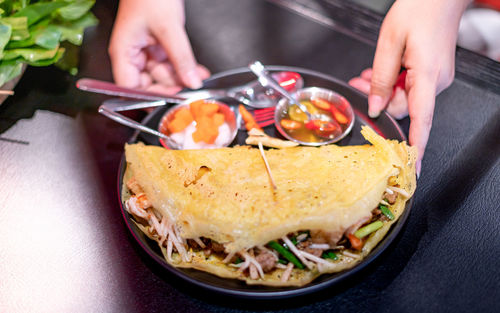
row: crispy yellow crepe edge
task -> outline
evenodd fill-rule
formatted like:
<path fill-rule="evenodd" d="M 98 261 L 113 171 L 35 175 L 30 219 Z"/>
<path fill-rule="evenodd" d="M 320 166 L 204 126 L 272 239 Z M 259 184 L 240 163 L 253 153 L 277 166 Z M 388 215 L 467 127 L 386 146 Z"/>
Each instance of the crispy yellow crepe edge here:
<path fill-rule="evenodd" d="M 281 287 L 290 286 L 303 286 L 309 283 L 322 274 L 339 272 L 353 267 L 362 261 L 377 245 L 385 236 L 393 224 L 397 221 L 404 211 L 406 203 L 409 199 L 405 199 L 400 195 L 395 204 L 391 205 L 395 219 L 391 221 L 385 222 L 383 227 L 370 235 L 361 251 L 348 250 L 359 257 L 355 258 L 338 254 L 339 259 L 335 261 L 329 261 L 333 264 L 325 271 L 320 273 L 317 269 L 307 270 L 294 269 L 287 282 L 281 282 L 281 276 L 285 270 L 279 269 L 275 269 L 270 273 L 266 273 L 263 279 L 253 280 L 244 274 L 222 262 L 221 256 L 213 255 L 206 257 L 202 251 L 197 252 L 190 250 L 193 256 L 192 262 L 183 262 L 177 254 L 173 254 L 173 262 L 168 261 L 166 257 L 166 249 L 161 246 L 161 250 L 165 257 L 166 262 L 175 267 L 184 268 L 190 268 L 207 272 L 220 277 L 243 280 L 248 284 L 264 285 Z M 400 165 L 400 171 L 396 179 L 397 184 L 411 195 L 415 192 L 416 185 L 415 164 L 417 156 L 417 152 L 415 147 L 410 147 L 404 142 L 399 142 L 396 140 L 386 140 L 375 133 L 372 129 L 365 126 L 361 131 L 364 137 L 373 144 L 390 153 L 390 157 L 394 159 L 394 162 Z M 138 228 L 142 231 L 151 239 L 156 241 L 158 239 L 155 234 L 150 231 L 148 227 L 134 221 Z M 122 201 L 125 202 L 131 196 L 125 184 L 122 187 Z M 132 175 L 127 167 L 124 177 L 124 182 Z"/>

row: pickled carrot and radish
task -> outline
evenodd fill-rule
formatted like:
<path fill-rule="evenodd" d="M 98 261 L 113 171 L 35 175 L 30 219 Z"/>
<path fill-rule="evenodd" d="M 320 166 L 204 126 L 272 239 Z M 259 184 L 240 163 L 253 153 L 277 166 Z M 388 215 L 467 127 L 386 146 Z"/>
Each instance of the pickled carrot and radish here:
<path fill-rule="evenodd" d="M 239 112 L 245 124 L 245 128 L 249 131 L 254 128 L 259 130 L 263 130 L 262 129 L 255 120 L 253 116 L 244 106 L 240 104 L 239 107 Z"/>
<path fill-rule="evenodd" d="M 168 123 L 167 128 L 170 133 L 173 134 L 184 132 L 189 126 L 194 124 L 195 128 L 191 135 L 194 143 L 199 143 L 214 144 L 219 134 L 219 128 L 225 124 L 225 115 L 220 112 L 219 104 L 215 102 L 201 99 L 190 103 L 188 107 L 182 107 L 175 112 L 172 120 Z"/>

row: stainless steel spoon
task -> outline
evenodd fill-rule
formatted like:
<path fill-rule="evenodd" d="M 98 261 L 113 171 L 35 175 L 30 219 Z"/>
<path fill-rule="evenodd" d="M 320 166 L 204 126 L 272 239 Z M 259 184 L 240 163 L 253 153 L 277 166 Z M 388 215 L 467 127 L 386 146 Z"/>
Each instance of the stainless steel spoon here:
<path fill-rule="evenodd" d="M 269 73 L 265 69 L 264 65 L 259 61 L 255 61 L 248 66 L 254 74 L 257 75 L 259 82 L 265 87 L 271 87 L 288 100 L 288 108 L 293 105 L 295 105 L 307 115 L 307 119 L 304 123 L 305 127 L 310 129 L 319 137 L 329 139 L 333 136 L 333 134 L 341 129 L 337 122 L 329 116 L 325 114 L 312 114 L 308 111 L 307 107 L 300 102 L 277 83 Z"/>
<path fill-rule="evenodd" d="M 187 91 L 183 91 L 175 95 L 164 95 L 152 92 L 118 86 L 110 82 L 87 78 L 83 78 L 77 81 L 76 86 L 80 90 L 108 95 L 132 98 L 137 99 L 153 101 L 157 101 L 161 100 L 170 103 L 180 103 L 187 99 L 206 99 L 215 98 L 219 99 L 226 98 L 231 98 L 250 107 L 257 108 L 264 108 L 276 106 L 279 99 L 272 95 L 267 88 L 263 88 L 256 80 L 240 86 L 232 87 L 225 89 L 204 89 Z M 299 89 L 303 87 L 303 79 L 297 74 L 298 78 L 295 83 L 295 88 Z M 282 73 L 287 72 L 280 72 L 275 74 L 277 78 Z"/>
<path fill-rule="evenodd" d="M 308 111 L 307 107 L 298 101 L 274 79 L 265 69 L 264 65 L 259 61 L 255 61 L 249 65 L 250 70 L 257 76 L 260 83 L 265 87 L 269 87 L 275 90 L 288 100 L 289 106 L 295 105 L 299 107 L 307 116 L 307 121 L 317 120 L 326 121 L 331 121 L 332 119 L 328 116 L 324 114 L 312 114 Z"/>

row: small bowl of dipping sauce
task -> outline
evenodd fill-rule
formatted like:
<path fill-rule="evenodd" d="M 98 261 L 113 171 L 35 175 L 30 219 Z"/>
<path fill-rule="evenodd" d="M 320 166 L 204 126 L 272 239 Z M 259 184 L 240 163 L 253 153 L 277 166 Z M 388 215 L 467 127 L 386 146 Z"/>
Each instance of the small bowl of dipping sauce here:
<path fill-rule="evenodd" d="M 169 109 L 162 118 L 159 124 L 159 131 L 169 137 L 168 140 L 160 139 L 161 144 L 167 148 L 179 150 L 192 149 L 209 149 L 225 147 L 230 145 L 235 138 L 238 130 L 234 112 L 225 104 L 219 101 L 200 99 L 176 105 Z"/>
<path fill-rule="evenodd" d="M 313 115 L 318 115 L 328 117 L 330 121 L 328 122 L 320 120 L 312 121 L 308 121 L 307 116 L 297 105 L 290 106 L 287 99 L 281 99 L 275 109 L 275 124 L 280 134 L 289 140 L 294 141 L 302 145 L 312 146 L 316 146 L 328 144 L 336 142 L 345 137 L 351 130 L 354 124 L 355 116 L 353 109 L 348 100 L 341 95 L 331 90 L 317 87 L 308 87 L 297 91 L 292 96 L 307 107 L 308 111 Z"/>

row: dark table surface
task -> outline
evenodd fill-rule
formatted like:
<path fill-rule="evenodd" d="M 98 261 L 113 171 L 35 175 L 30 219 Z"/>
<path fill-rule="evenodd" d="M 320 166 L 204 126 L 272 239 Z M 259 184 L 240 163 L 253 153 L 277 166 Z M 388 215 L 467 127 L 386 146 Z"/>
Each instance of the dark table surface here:
<path fill-rule="evenodd" d="M 438 96 L 433 127 L 410 217 L 396 241 L 375 262 L 347 281 L 318 293 L 293 299 L 269 301 L 247 301 L 218 296 L 190 285 L 165 272 L 146 255 L 133 240 L 124 224 L 117 199 L 116 176 L 124 144 L 133 132 L 97 114 L 95 109 L 106 97 L 76 91 L 73 84 L 79 76 L 108 80 L 112 79 L 106 49 L 116 7 L 115 1 L 99 1 L 94 10 L 101 22 L 98 26 L 88 31 L 81 54 L 81 70 L 76 78 L 53 68 L 29 68 L 15 90 L 16 94 L 0 106 L 0 244 L 0 312 L 129 312 L 160 311 L 185 312 L 257 310 L 325 311 L 373 312 L 377 311 L 410 312 L 499 312 L 500 307 L 500 86 L 485 89 L 457 78 L 451 87 Z M 264 1 L 199 0 L 187 2 L 187 24 L 197 59 L 214 73 L 246 65 L 251 60 L 258 59 L 267 64 L 298 66 L 324 72 L 346 81 L 371 64 L 375 47 Z"/>

